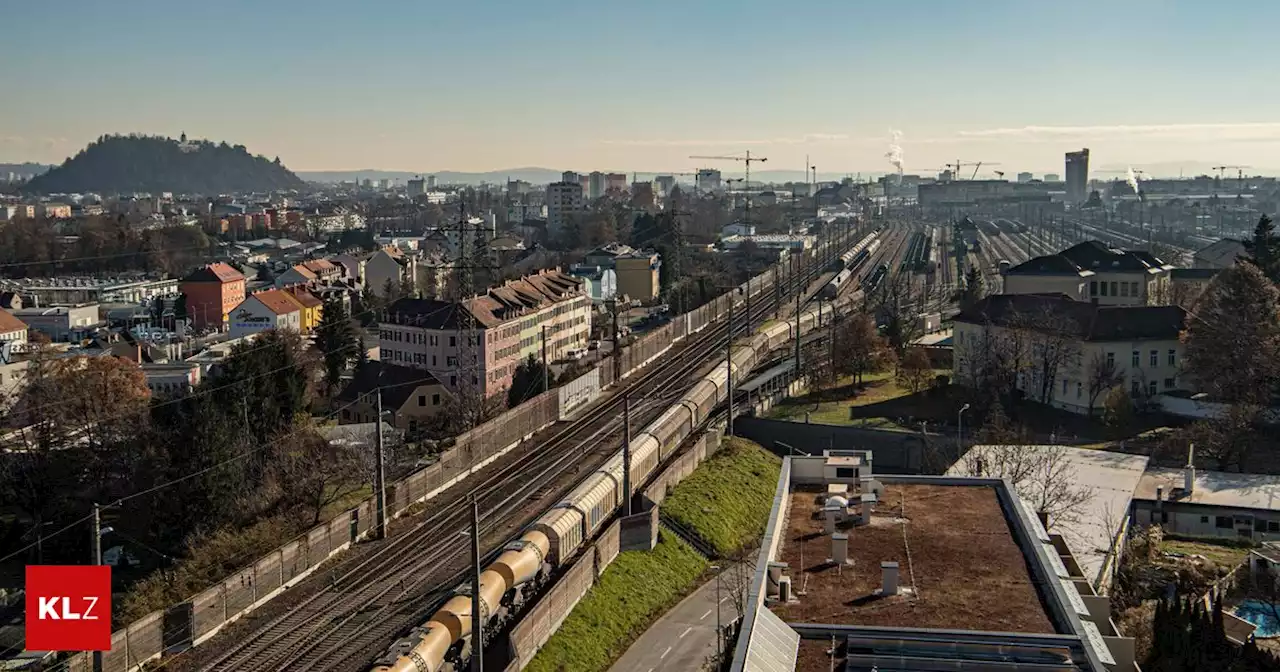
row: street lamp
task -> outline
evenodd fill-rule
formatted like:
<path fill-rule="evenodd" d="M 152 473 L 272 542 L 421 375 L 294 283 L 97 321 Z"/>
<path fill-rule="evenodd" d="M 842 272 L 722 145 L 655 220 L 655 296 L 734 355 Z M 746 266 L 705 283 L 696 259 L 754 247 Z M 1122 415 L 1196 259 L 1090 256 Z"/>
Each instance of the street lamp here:
<path fill-rule="evenodd" d="M 721 662 L 722 654 L 723 654 L 721 637 L 722 633 L 721 619 L 720 615 L 721 593 L 720 589 L 721 567 L 718 565 L 712 565 L 708 568 L 716 573 L 716 603 L 714 609 L 716 613 L 716 629 L 717 663 Z"/>
<path fill-rule="evenodd" d="M 963 450 L 963 414 L 971 408 L 970 404 L 966 403 L 959 409 L 957 416 L 958 420 L 958 449 Z"/>

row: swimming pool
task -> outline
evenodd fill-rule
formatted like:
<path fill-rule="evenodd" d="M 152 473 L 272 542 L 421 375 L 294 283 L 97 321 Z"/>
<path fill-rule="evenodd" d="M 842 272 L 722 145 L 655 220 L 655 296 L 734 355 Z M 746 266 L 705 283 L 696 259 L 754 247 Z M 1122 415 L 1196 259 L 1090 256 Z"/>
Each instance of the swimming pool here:
<path fill-rule="evenodd" d="M 1254 634 L 1257 637 L 1269 637 L 1280 636 L 1280 621 L 1276 616 L 1276 610 L 1268 603 L 1255 600 L 1245 600 L 1234 609 L 1234 615 L 1256 625 L 1257 629 Z"/>

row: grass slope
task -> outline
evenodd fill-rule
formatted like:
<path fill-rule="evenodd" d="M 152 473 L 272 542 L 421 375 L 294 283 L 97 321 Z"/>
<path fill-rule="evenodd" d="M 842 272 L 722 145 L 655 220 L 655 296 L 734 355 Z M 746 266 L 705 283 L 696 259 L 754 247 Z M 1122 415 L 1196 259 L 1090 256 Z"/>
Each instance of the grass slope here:
<path fill-rule="evenodd" d="M 605 670 L 654 619 L 681 599 L 707 567 L 707 561 L 686 544 L 672 535 L 664 534 L 658 545 L 650 552 L 631 551 L 620 554 L 526 668 L 530 672 L 589 672 Z"/>
<path fill-rule="evenodd" d="M 719 556 L 728 556 L 752 539 L 760 536 L 767 521 L 780 471 L 781 460 L 756 444 L 743 439 L 730 438 L 720 450 L 678 486 L 662 504 L 663 513 L 693 531 L 714 547 Z"/>

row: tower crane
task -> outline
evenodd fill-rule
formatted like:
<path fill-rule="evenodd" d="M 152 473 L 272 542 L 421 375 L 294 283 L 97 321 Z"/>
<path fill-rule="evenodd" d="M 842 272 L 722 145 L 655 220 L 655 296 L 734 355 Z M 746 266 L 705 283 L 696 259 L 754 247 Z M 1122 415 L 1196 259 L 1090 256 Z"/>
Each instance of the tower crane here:
<path fill-rule="evenodd" d="M 749 192 L 750 186 L 750 167 L 753 162 L 766 162 L 768 157 L 753 157 L 749 150 L 745 152 L 745 156 L 690 156 L 691 159 L 708 160 L 727 160 L 743 162 L 745 166 L 744 186 Z M 751 201 L 749 197 L 746 201 L 744 217 L 745 223 L 750 224 L 750 215 Z"/>
<path fill-rule="evenodd" d="M 1230 169 L 1236 169 L 1238 172 L 1238 179 L 1242 181 L 1243 179 L 1243 170 L 1251 167 L 1252 166 L 1236 165 L 1225 165 L 1221 166 L 1216 166 L 1212 169 L 1219 171 L 1219 180 L 1223 179 L 1225 170 Z"/>
<path fill-rule="evenodd" d="M 1004 171 L 996 170 L 995 169 L 994 174 L 999 178 L 1003 180 L 1005 175 Z"/>
<path fill-rule="evenodd" d="M 949 168 L 953 170 L 954 175 L 957 180 L 961 179 L 960 175 L 964 166 L 974 166 L 974 170 L 970 180 L 975 179 L 978 171 L 982 165 L 1001 165 L 1000 162 L 980 161 L 963 161 L 958 159 L 953 163 L 944 164 Z"/>

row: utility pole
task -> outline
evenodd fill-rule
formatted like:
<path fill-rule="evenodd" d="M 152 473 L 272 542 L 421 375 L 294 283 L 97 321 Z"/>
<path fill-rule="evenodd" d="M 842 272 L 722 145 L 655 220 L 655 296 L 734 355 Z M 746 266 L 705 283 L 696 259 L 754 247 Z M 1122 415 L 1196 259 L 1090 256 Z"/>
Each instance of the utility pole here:
<path fill-rule="evenodd" d="M 625 507 L 624 506 L 625 516 L 632 516 L 632 492 L 630 479 L 631 465 L 631 414 L 630 395 L 628 390 L 624 395 L 624 463 L 623 488 Z"/>
<path fill-rule="evenodd" d="M 473 672 L 483 672 L 484 623 L 480 585 L 481 566 L 478 503 L 477 498 L 473 492 L 470 497 L 471 501 L 471 525 L 472 529 L 471 540 L 472 562 L 472 646 L 471 667 Z"/>
<path fill-rule="evenodd" d="M 727 436 L 733 436 L 734 415 L 732 346 L 733 334 L 733 309 L 736 290 L 730 290 L 730 295 L 726 342 L 727 391 L 728 414 L 727 429 Z"/>
<path fill-rule="evenodd" d="M 100 505 L 94 502 L 92 512 L 92 542 L 91 546 L 92 550 L 92 564 L 97 565 L 103 565 L 103 560 L 101 543 L 102 531 L 100 509 Z M 91 656 L 92 660 L 92 668 L 93 672 L 103 672 L 103 655 L 102 651 L 93 651 Z"/>
<path fill-rule="evenodd" d="M 621 377 L 621 354 L 619 346 L 620 336 L 618 304 L 618 300 L 616 294 L 612 301 L 613 343 L 613 370 L 614 374 L 613 379 L 615 383 L 619 381 Z"/>
<path fill-rule="evenodd" d="M 543 363 L 543 376 L 544 392 L 550 389 L 549 382 L 550 361 L 548 360 L 547 339 L 547 326 L 543 325 L 541 329 L 541 351 Z M 615 341 L 615 351 L 616 349 L 616 339 Z"/>
<path fill-rule="evenodd" d="M 376 461 L 375 484 L 374 483 L 376 508 L 376 539 L 384 539 L 386 535 L 386 506 L 384 438 L 382 428 L 382 419 L 383 415 L 381 387 L 377 388 L 375 425 L 376 425 L 375 457 Z"/>

